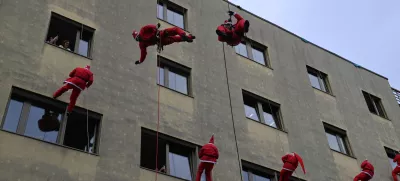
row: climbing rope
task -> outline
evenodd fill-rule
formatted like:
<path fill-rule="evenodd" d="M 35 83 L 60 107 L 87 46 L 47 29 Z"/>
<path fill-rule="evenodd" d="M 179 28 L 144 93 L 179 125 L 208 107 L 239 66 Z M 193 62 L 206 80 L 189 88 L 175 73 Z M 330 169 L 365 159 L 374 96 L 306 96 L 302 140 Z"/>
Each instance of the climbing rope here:
<path fill-rule="evenodd" d="M 156 170 L 155 181 L 157 181 L 158 175 L 158 163 L 159 139 L 159 132 L 160 114 L 160 92 L 161 86 L 158 85 L 158 82 L 160 82 L 161 75 L 160 74 L 160 64 L 159 53 L 160 53 L 162 49 L 162 43 L 161 38 L 160 36 L 158 44 L 161 46 L 161 48 L 157 47 L 157 69 L 158 75 L 157 84 L 158 88 L 157 103 L 157 121 L 156 140 L 156 156 L 155 154 L 156 159 L 155 164 Z M 157 20 L 157 32 L 159 27 L 159 23 Z M 157 0 L 157 7 L 159 4 L 159 0 Z M 157 15 L 158 13 L 158 7 L 157 9 Z M 161 37 L 161 34 L 160 35 Z"/>
<path fill-rule="evenodd" d="M 241 180 L 243 181 L 242 168 L 239 152 L 239 150 L 238 146 L 236 133 L 235 124 L 233 116 L 233 110 L 231 98 L 230 88 L 229 83 L 229 79 L 227 67 L 227 64 L 225 52 L 225 47 L 224 43 L 222 43 L 223 47 L 224 61 L 226 76 L 228 91 L 230 107 L 232 122 L 234 135 L 236 147 L 238 160 L 239 164 L 239 172 L 241 176 Z M 229 2 L 228 5 L 229 7 Z"/>

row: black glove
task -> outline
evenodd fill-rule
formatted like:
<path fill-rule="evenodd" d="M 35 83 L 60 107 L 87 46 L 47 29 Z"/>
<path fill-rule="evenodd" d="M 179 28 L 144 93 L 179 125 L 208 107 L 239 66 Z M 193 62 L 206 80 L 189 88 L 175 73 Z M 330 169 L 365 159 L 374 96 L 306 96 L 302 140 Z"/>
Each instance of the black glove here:
<path fill-rule="evenodd" d="M 159 23 L 157 23 L 157 29 L 161 27 L 161 24 Z"/>
<path fill-rule="evenodd" d="M 138 59 L 135 63 L 136 65 L 141 63 Z"/>
<path fill-rule="evenodd" d="M 228 11 L 228 15 L 231 16 L 235 14 L 233 11 Z"/>

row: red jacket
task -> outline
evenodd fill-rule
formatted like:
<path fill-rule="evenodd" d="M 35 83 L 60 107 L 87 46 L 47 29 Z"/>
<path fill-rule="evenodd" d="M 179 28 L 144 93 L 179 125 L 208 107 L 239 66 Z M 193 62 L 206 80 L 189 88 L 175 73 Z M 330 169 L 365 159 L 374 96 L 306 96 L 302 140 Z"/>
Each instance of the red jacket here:
<path fill-rule="evenodd" d="M 293 154 L 289 153 L 291 154 L 286 154 L 286 155 L 282 157 L 282 162 L 283 160 L 284 164 L 283 168 L 292 171 L 296 170 L 296 169 L 298 166 L 298 161 L 296 157 Z"/>
<path fill-rule="evenodd" d="M 242 31 L 244 30 L 240 30 L 242 28 L 238 28 L 240 23 L 242 23 L 241 20 L 245 20 L 239 14 L 235 13 L 234 16 L 236 18 L 237 22 L 233 25 L 233 29 L 231 30 L 226 29 L 226 33 L 231 35 L 232 38 L 230 40 L 226 41 L 227 44 L 232 46 L 236 46 L 242 42 L 242 38 L 243 34 Z M 239 29 L 240 31 L 236 31 Z"/>
<path fill-rule="evenodd" d="M 372 178 L 374 174 L 374 168 L 372 164 L 366 160 L 362 162 L 361 167 L 363 172 L 367 172 Z"/>
<path fill-rule="evenodd" d="M 400 154 L 397 154 L 393 160 L 393 162 L 397 163 L 397 166 L 400 167 Z"/>
<path fill-rule="evenodd" d="M 92 83 L 93 83 L 93 74 L 90 70 L 85 68 L 77 67 L 69 74 L 70 78 L 67 79 L 63 82 L 66 83 L 73 85 L 81 90 L 83 90 L 87 87 L 89 88 Z"/>
<path fill-rule="evenodd" d="M 216 162 L 219 157 L 219 153 L 217 147 L 212 143 L 207 143 L 200 149 L 199 153 L 199 157 L 201 161 L 201 162 L 205 162 L 216 163 Z"/>
<path fill-rule="evenodd" d="M 157 38 L 156 36 L 158 31 L 156 26 L 154 25 L 147 25 L 143 27 L 142 27 L 139 33 L 140 40 L 139 45 L 139 47 L 141 51 L 141 56 L 139 60 L 141 62 L 143 62 L 145 59 L 147 55 L 147 48 L 148 46 L 152 46 L 157 44 Z"/>

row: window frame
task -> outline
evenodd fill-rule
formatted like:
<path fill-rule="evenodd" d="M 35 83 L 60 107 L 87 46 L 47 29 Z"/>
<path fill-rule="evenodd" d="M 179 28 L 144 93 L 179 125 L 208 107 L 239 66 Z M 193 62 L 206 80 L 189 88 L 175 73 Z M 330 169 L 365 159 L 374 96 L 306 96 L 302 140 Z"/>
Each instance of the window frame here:
<path fill-rule="evenodd" d="M 185 66 L 177 63 L 173 61 L 167 59 L 161 56 L 158 56 L 157 71 L 157 75 L 156 79 L 157 85 L 161 86 L 176 92 L 187 96 L 192 97 L 192 87 L 191 72 L 191 68 Z M 186 80 L 187 94 L 184 93 L 169 87 L 169 72 L 173 72 L 174 73 L 182 76 L 186 78 Z M 164 78 L 163 83 L 164 85 L 161 84 L 159 78 L 160 78 L 159 73 L 160 73 L 159 68 L 160 67 L 164 69 L 163 73 Z"/>
<path fill-rule="evenodd" d="M 362 94 L 367 105 L 367 107 L 370 113 L 374 114 L 381 117 L 385 119 L 389 119 L 386 111 L 383 105 L 382 100 L 382 99 L 367 92 L 362 90 Z M 369 105 L 368 107 L 368 102 L 367 97 L 372 104 L 373 108 L 376 113 L 375 113 L 371 111 Z M 382 112 L 383 115 L 382 116 L 379 110 L 378 105 L 381 108 Z"/>
<path fill-rule="evenodd" d="M 327 138 L 328 146 L 331 150 L 354 158 L 354 156 L 349 139 L 348 140 L 347 134 L 345 130 L 339 128 L 324 122 L 323 123 L 326 138 L 326 133 L 330 134 L 336 137 L 336 141 L 337 141 L 339 147 L 339 151 L 331 148 L 329 144 L 328 138 Z M 343 144 L 341 141 L 338 140 L 341 139 L 343 140 Z M 344 149 L 347 153 L 345 153 L 343 151 Z"/>
<path fill-rule="evenodd" d="M 246 118 L 265 125 L 272 128 L 285 132 L 285 127 L 283 121 L 283 116 L 281 110 L 281 106 L 280 104 L 265 98 L 259 96 L 255 94 L 245 90 L 242 90 L 243 105 L 245 106 L 245 99 L 252 99 L 248 101 L 251 102 L 255 102 L 256 104 L 256 108 L 255 106 L 256 111 L 259 121 L 255 120 L 251 118 L 247 117 L 246 113 L 245 111 L 245 116 Z M 268 106 L 268 108 L 272 109 L 271 111 L 271 115 L 274 119 L 275 125 L 277 126 L 276 128 L 267 124 L 265 119 L 264 116 L 264 106 Z M 276 114 L 275 116 L 273 109 L 277 109 Z"/>
<path fill-rule="evenodd" d="M 319 90 L 328 94 L 333 95 L 332 89 L 330 84 L 329 79 L 327 74 L 314 68 L 310 66 L 306 65 L 308 77 L 310 73 L 312 75 L 316 77 L 317 77 L 319 85 L 322 88 L 320 89 L 315 87 L 311 84 L 311 80 L 309 80 L 311 85 L 313 88 Z"/>
<path fill-rule="evenodd" d="M 94 155 L 99 155 L 100 142 L 102 122 L 102 115 L 98 113 L 88 110 L 89 115 L 89 119 L 97 119 L 98 121 L 97 125 L 94 131 L 95 142 L 93 150 L 93 154 L 88 151 L 64 145 L 64 139 L 68 118 L 65 114 L 67 110 L 67 104 L 61 101 L 57 100 L 17 87 L 13 86 L 9 95 L 9 96 L 2 121 L 0 125 L 0 130 L 28 138 L 40 141 L 42 142 L 59 146 Z M 64 109 L 64 113 L 60 113 L 61 115 L 60 126 L 57 137 L 56 142 L 51 142 L 25 135 L 24 130 L 25 132 L 26 128 L 31 106 L 36 104 L 37 106 L 38 104 L 42 105 L 55 107 L 58 109 Z M 10 103 L 13 98 L 23 103 L 22 109 L 20 115 L 17 125 L 17 128 L 15 132 L 6 130 L 3 128 L 5 123 Z M 86 109 L 76 106 L 74 110 L 75 113 L 86 115 Z"/>
<path fill-rule="evenodd" d="M 46 36 L 44 42 L 49 45 L 56 47 L 63 50 L 80 56 L 92 60 L 94 43 L 94 40 L 96 29 L 93 28 L 82 23 L 76 21 L 57 13 L 52 11 L 50 15 L 50 19 L 48 24 Z M 49 43 L 48 44 L 47 39 L 50 35 L 49 36 L 50 30 L 50 26 L 53 18 L 58 19 L 56 20 L 61 21 L 65 24 L 67 24 L 80 28 L 80 30 L 75 32 L 76 36 L 74 42 L 75 48 L 74 46 L 74 51 L 69 51 L 54 44 Z M 84 31 L 85 31 L 92 34 L 92 35 L 89 42 L 88 40 L 88 45 L 87 56 L 81 55 L 79 52 L 79 41 L 84 39 L 83 38 Z"/>
<path fill-rule="evenodd" d="M 253 181 L 254 179 L 253 180 L 254 175 L 256 175 L 266 177 L 272 181 L 278 181 L 280 171 L 275 170 L 259 165 L 255 164 L 245 160 L 241 160 L 242 165 L 241 174 L 243 177 L 243 173 L 244 171 L 248 173 L 248 181 Z M 304 181 L 304 180 L 297 177 L 291 176 L 289 180 Z"/>
<path fill-rule="evenodd" d="M 158 4 L 157 2 L 157 6 L 159 5 L 163 7 L 163 16 L 162 18 L 158 17 L 159 12 L 157 8 L 157 19 L 161 20 L 167 23 L 180 28 L 184 30 L 187 30 L 188 26 L 187 16 L 187 12 L 188 10 L 182 6 L 166 0 L 159 0 Z M 180 27 L 172 23 L 168 22 L 168 10 L 169 10 L 177 14 L 179 14 L 183 16 L 183 27 Z"/>
<path fill-rule="evenodd" d="M 245 45 L 247 53 L 247 56 L 245 56 L 237 52 L 235 48 L 235 53 L 238 55 L 250 60 L 251 60 L 256 63 L 269 68 L 272 69 L 269 56 L 268 47 L 260 43 L 255 41 L 248 38 L 243 38 L 242 42 L 241 43 Z M 259 62 L 254 59 L 253 50 L 254 49 L 258 51 L 263 53 L 262 54 L 264 58 L 264 64 L 263 64 Z"/>
<path fill-rule="evenodd" d="M 166 153 L 165 168 L 166 166 L 165 173 L 160 171 L 148 168 L 145 167 L 140 164 L 140 167 L 149 170 L 180 179 L 186 180 L 186 179 L 171 175 L 169 165 L 170 162 L 169 157 L 169 153 L 174 153 L 170 151 L 170 146 L 173 145 L 178 145 L 179 147 L 183 147 L 186 149 L 191 150 L 191 152 L 187 158 L 188 158 L 190 170 L 190 174 L 193 180 L 196 176 L 196 172 L 197 166 L 200 162 L 200 161 L 197 156 L 199 151 L 201 147 L 192 143 L 164 134 L 159 132 L 158 135 L 159 142 L 161 140 L 166 142 L 165 155 Z M 149 135 L 147 136 L 152 136 L 156 137 L 157 132 L 147 128 L 141 126 L 141 138 L 144 133 L 145 134 Z M 141 163 L 142 157 L 141 155 L 140 158 L 140 163 Z M 162 165 L 158 165 L 159 168 Z M 141 139 L 143 142 L 142 137 Z"/>

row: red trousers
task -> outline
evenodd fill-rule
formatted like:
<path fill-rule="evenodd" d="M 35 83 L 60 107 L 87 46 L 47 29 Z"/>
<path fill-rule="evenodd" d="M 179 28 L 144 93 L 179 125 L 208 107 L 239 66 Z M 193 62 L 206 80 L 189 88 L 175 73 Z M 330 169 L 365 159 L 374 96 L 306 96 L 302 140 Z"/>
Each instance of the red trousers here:
<path fill-rule="evenodd" d="M 184 32 L 181 28 L 175 27 L 171 27 L 173 28 L 167 28 L 163 30 L 160 31 L 160 36 L 163 37 L 164 37 L 165 33 L 168 36 L 182 35 L 186 34 L 185 31 Z"/>
<path fill-rule="evenodd" d="M 201 162 L 198 168 L 196 176 L 196 181 L 200 181 L 201 179 L 202 174 L 205 169 L 206 181 L 212 181 L 212 170 L 214 166 L 214 163 L 202 162 Z"/>
<path fill-rule="evenodd" d="M 173 43 L 180 42 L 182 42 L 182 38 L 181 37 L 177 35 L 178 36 L 169 36 L 161 39 L 162 46 L 163 45 L 169 45 Z"/>
<path fill-rule="evenodd" d="M 68 112 L 71 113 L 76 103 L 76 101 L 81 92 L 82 91 L 73 85 L 67 83 L 65 84 L 53 94 L 54 99 L 60 96 L 64 93 L 70 89 L 72 89 L 72 93 L 70 97 L 70 102 L 67 109 Z"/>
<path fill-rule="evenodd" d="M 280 173 L 279 180 L 280 181 L 289 181 L 290 178 L 293 172 L 291 171 L 287 171 L 289 170 L 282 169 Z"/>
<path fill-rule="evenodd" d="M 371 179 L 371 177 L 367 174 L 362 172 L 356 176 L 353 181 L 367 181 Z"/>
<path fill-rule="evenodd" d="M 394 181 L 398 181 L 397 175 L 400 173 L 400 167 L 398 166 L 396 166 L 394 170 L 392 172 L 392 176 Z"/>

